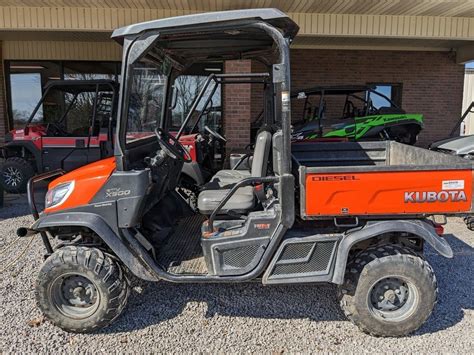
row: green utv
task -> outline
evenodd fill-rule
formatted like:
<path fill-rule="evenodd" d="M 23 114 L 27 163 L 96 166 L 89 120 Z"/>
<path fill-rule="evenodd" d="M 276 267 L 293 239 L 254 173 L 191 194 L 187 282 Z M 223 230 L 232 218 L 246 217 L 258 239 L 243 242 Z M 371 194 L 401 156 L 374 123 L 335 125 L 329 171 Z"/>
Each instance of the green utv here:
<path fill-rule="evenodd" d="M 392 140 L 407 144 L 415 144 L 419 133 L 423 126 L 423 114 L 408 114 L 384 94 L 375 90 L 373 86 L 359 85 L 355 86 L 338 86 L 316 87 L 295 91 L 291 96 L 294 111 L 292 141 L 309 140 Z"/>

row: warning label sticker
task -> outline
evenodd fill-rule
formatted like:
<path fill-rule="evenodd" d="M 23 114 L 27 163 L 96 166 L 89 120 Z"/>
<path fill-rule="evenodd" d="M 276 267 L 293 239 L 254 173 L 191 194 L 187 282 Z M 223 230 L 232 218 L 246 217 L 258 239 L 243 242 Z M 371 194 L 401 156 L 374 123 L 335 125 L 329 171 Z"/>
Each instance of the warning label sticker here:
<path fill-rule="evenodd" d="M 464 180 L 446 180 L 442 181 L 442 190 L 459 190 L 464 189 Z"/>

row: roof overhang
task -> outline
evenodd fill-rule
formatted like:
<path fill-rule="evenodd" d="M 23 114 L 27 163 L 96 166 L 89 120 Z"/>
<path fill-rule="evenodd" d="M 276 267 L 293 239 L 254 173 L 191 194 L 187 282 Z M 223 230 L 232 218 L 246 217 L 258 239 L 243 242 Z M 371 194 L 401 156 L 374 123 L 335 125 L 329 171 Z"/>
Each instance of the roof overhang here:
<path fill-rule="evenodd" d="M 397 0 L 375 1 L 360 0 L 324 1 L 306 0 L 282 2 L 278 0 L 269 0 L 265 5 L 278 7 L 274 15 L 261 14 L 259 9 L 239 10 L 240 14 L 252 18 L 260 17 L 264 21 L 275 21 L 285 13 L 301 28 L 292 48 L 308 48 L 379 50 L 447 51 L 457 52 L 457 61 L 461 63 L 474 59 L 474 1 L 464 0 L 443 0 L 429 1 Z M 67 41 L 82 42 L 102 42 L 100 46 L 109 48 L 106 54 L 110 56 L 110 60 L 116 60 L 118 51 L 106 43 L 113 30 L 123 26 L 122 31 L 137 32 L 151 25 L 157 25 L 169 28 L 177 25 L 170 23 L 176 20 L 167 18 L 183 15 L 192 15 L 185 20 L 202 21 L 202 12 L 236 9 L 240 6 L 238 2 L 219 1 L 191 3 L 185 0 L 169 2 L 138 2 L 134 0 L 111 0 L 74 5 L 68 0 L 38 0 L 35 6 L 29 6 L 30 2 L 23 0 L 5 0 L 0 7 L 0 36 L 4 42 L 4 58 L 11 59 L 33 58 L 39 54 L 42 59 L 69 59 L 72 45 Z M 57 48 L 54 55 L 41 50 L 49 46 Z M 249 2 L 247 6 L 258 6 L 257 2 Z M 42 42 L 35 46 L 33 40 Z M 24 45 L 22 41 L 32 42 Z M 233 20 L 229 17 L 224 22 Z M 101 48 L 96 51 L 105 52 Z"/>

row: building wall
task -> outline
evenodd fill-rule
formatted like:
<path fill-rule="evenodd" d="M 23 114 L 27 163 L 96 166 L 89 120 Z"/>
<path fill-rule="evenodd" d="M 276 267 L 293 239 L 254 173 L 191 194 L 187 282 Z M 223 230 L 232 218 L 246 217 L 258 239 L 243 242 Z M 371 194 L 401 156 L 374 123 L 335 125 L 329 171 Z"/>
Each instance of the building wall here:
<path fill-rule="evenodd" d="M 361 84 L 369 82 L 386 83 L 403 83 L 402 106 L 409 113 L 423 113 L 425 122 L 425 126 L 419 137 L 418 145 L 426 146 L 433 141 L 446 137 L 461 115 L 463 95 L 464 66 L 455 63 L 454 56 L 447 52 L 380 51 L 327 50 L 307 49 L 296 49 L 291 51 L 292 90 L 318 85 Z"/>
<path fill-rule="evenodd" d="M 402 106 L 407 112 L 422 113 L 425 118 L 425 127 L 419 138 L 419 145 L 426 146 L 431 142 L 445 137 L 456 123 L 461 114 L 463 95 L 464 66 L 456 64 L 452 55 L 446 52 L 379 51 L 326 50 L 308 49 L 295 49 L 291 51 L 292 89 L 303 88 L 316 85 L 362 84 L 369 82 L 394 83 L 403 83 Z M 229 141 L 227 145 L 230 148 L 243 148 L 249 141 L 249 129 L 251 120 L 255 119 L 261 109 L 261 85 L 253 87 L 247 84 L 225 86 L 223 94 L 225 131 Z M 243 72 L 258 72 L 266 70 L 263 66 L 245 61 L 228 61 L 225 66 L 225 73 Z M 2 66 L 3 62 L 0 58 L 0 144 L 3 142 L 6 122 L 4 72 Z"/>
<path fill-rule="evenodd" d="M 223 86 L 223 122 L 224 130 L 227 141 L 226 146 L 227 154 L 233 149 L 239 149 L 243 148 L 249 143 L 250 137 L 251 101 L 251 84 L 229 84 Z M 251 72 L 251 60 L 234 60 L 225 62 L 224 73 L 247 73 Z"/>
<path fill-rule="evenodd" d="M 466 69 L 465 72 L 464 82 L 463 101 L 462 110 L 463 114 L 467 109 L 474 100 L 474 69 Z M 461 134 L 474 134 L 474 115 L 470 112 L 466 117 L 464 121 L 464 125 L 460 127 Z"/>

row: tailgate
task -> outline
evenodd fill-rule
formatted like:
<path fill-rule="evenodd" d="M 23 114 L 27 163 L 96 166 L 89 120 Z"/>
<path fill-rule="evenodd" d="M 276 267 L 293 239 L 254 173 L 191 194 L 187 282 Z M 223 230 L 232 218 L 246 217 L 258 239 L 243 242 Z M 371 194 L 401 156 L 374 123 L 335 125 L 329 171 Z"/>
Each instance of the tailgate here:
<path fill-rule="evenodd" d="M 473 174 L 472 169 L 442 170 L 380 170 L 360 172 L 320 172 L 313 168 L 300 167 L 300 179 L 301 188 L 300 205 L 302 218 L 315 216 L 366 215 L 391 215 L 406 214 L 410 215 L 429 214 L 453 214 L 470 212 L 472 208 L 472 182 Z"/>

